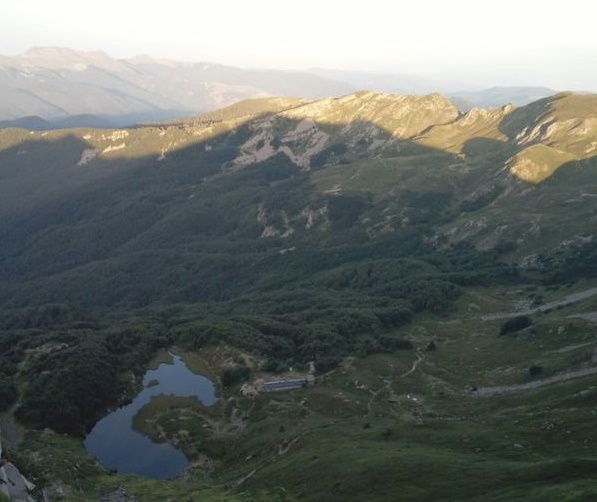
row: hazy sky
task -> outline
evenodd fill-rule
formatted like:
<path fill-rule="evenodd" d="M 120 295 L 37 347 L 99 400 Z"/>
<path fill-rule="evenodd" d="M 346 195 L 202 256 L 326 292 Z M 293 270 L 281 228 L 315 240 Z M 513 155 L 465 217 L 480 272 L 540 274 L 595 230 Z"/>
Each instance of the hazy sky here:
<path fill-rule="evenodd" d="M 558 3 L 546 0 L 502 0 L 490 2 L 480 0 L 368 1 L 303 0 L 299 2 L 279 0 L 224 0 L 212 1 L 190 0 L 103 0 L 96 2 L 57 0 L 3 0 L 0 5 L 0 54 L 15 55 L 33 46 L 63 46 L 81 50 L 102 50 L 115 57 L 128 57 L 142 53 L 179 60 L 208 61 L 247 67 L 296 68 L 321 67 L 370 71 L 399 72 L 487 85 L 544 85 L 560 88 L 597 90 L 597 3 L 593 0 L 568 0 Z"/>

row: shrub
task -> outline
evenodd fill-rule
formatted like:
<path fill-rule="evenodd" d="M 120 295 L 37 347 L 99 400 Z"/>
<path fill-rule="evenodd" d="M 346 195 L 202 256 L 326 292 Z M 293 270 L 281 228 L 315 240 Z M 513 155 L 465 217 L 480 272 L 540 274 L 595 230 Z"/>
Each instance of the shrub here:
<path fill-rule="evenodd" d="M 16 398 L 16 388 L 13 381 L 11 377 L 4 376 L 0 374 L 0 411 L 3 411 L 9 407 Z"/>
<path fill-rule="evenodd" d="M 532 325 L 533 323 L 532 319 L 528 315 L 523 315 L 508 320 L 502 325 L 499 334 L 501 336 L 511 333 L 517 332 L 522 330 Z"/>
<path fill-rule="evenodd" d="M 543 369 L 542 366 L 535 364 L 533 364 L 529 369 L 529 375 L 532 376 L 536 376 L 542 373 Z"/>
<path fill-rule="evenodd" d="M 223 387 L 229 387 L 249 378 L 250 370 L 246 366 L 242 365 L 238 365 L 233 367 L 227 368 L 223 370 L 220 376 Z"/>

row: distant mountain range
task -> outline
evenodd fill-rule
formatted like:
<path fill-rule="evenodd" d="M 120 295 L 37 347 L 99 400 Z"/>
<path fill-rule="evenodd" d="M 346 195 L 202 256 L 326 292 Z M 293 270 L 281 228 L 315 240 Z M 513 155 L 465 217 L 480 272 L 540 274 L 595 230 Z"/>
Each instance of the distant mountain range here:
<path fill-rule="evenodd" d="M 537 100 L 554 95 L 556 91 L 552 89 L 544 87 L 494 87 L 477 91 L 462 91 L 451 93 L 450 97 L 458 106 L 462 103 L 468 103 L 473 107 L 498 107 L 510 103 L 520 106 L 523 106 Z M 457 99 L 461 101 L 456 103 Z"/>
<path fill-rule="evenodd" d="M 359 90 L 372 90 L 389 93 L 408 94 L 426 94 L 436 92 L 441 92 L 447 94 L 464 90 L 471 90 L 471 85 L 465 82 L 426 78 L 421 76 L 398 73 L 372 73 L 353 71 L 347 71 L 316 68 L 307 70 L 311 73 L 320 77 L 336 81 L 344 82 Z"/>
<path fill-rule="evenodd" d="M 6 120 L 0 121 L 0 128 L 18 127 L 34 131 L 39 131 L 57 129 L 63 129 L 81 127 L 89 127 L 99 129 L 106 129 L 111 128 L 115 125 L 108 120 L 92 114 L 80 114 L 78 115 L 72 115 L 53 120 L 47 120 L 37 115 L 33 115 L 10 120 Z"/>
<path fill-rule="evenodd" d="M 80 125 L 86 125 L 92 115 L 113 125 L 121 125 L 150 120 L 161 120 L 213 110 L 243 99 L 276 95 L 315 97 L 343 94 L 352 91 L 352 86 L 303 72 L 268 70 L 249 70 L 214 64 L 200 63 L 184 63 L 141 56 L 126 60 L 114 59 L 102 52 L 80 52 L 63 48 L 35 48 L 22 55 L 12 58 L 0 57 L 0 120 L 12 120 L 30 116 L 37 116 L 50 121 L 81 115 L 87 115 Z"/>
<path fill-rule="evenodd" d="M 438 92 L 445 93 L 461 112 L 465 112 L 475 107 L 499 107 L 511 103 L 519 106 L 523 106 L 539 99 L 555 95 L 557 91 L 546 87 L 522 86 L 500 86 L 483 89 L 470 90 L 470 84 L 456 81 L 433 79 L 404 74 L 380 73 L 380 74 L 322 69 L 308 70 L 314 74 L 323 78 L 344 82 L 360 90 L 371 90 L 389 93 L 408 94 L 424 94 Z"/>
<path fill-rule="evenodd" d="M 65 48 L 41 47 L 15 57 L 0 56 L 0 127 L 21 127 L 36 130 L 70 127 L 114 127 L 149 121 L 159 121 L 211 111 L 245 99 L 275 96 L 314 98 L 342 95 L 363 89 L 403 94 L 446 93 L 463 113 L 476 106 L 500 106 L 510 102 L 520 105 L 554 94 L 554 90 L 536 87 L 497 87 L 492 89 L 460 92 L 456 90 L 471 87 L 465 83 L 436 80 L 401 74 L 379 74 L 319 69 L 305 71 L 253 70 L 208 63 L 187 63 L 142 56 L 126 59 L 115 59 L 102 52 L 82 52 Z"/>

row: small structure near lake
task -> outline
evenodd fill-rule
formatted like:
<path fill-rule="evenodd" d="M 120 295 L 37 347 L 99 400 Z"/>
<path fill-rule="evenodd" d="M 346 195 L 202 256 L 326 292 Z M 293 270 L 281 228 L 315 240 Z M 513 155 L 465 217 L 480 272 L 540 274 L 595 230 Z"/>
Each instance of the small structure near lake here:
<path fill-rule="evenodd" d="M 262 387 L 263 392 L 270 392 L 288 390 L 306 387 L 309 386 L 314 385 L 315 379 L 312 374 L 305 377 L 297 378 L 290 378 L 281 380 L 269 381 L 263 382 Z"/>

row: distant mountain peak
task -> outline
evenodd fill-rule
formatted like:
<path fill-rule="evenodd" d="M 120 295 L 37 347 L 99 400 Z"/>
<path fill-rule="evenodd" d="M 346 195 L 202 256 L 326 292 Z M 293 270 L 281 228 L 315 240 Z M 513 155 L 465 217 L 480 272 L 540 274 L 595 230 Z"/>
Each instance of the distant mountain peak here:
<path fill-rule="evenodd" d="M 140 54 L 142 55 L 137 55 L 127 60 L 126 61 L 134 65 L 157 65 L 170 67 L 174 67 L 179 66 L 177 62 L 169 59 L 163 58 L 156 58 L 152 56 L 145 54 Z"/>
<path fill-rule="evenodd" d="M 24 54 L 16 58 L 23 66 L 28 67 L 58 70 L 83 71 L 92 66 L 112 69 L 116 69 L 121 65 L 118 61 L 112 58 L 103 51 L 77 51 L 69 48 L 59 47 L 33 47 Z"/>
<path fill-rule="evenodd" d="M 50 54 L 55 54 L 68 55 L 79 54 L 79 52 L 73 49 L 65 47 L 55 46 L 33 46 L 26 51 L 23 56 L 31 57 L 44 56 Z"/>
<path fill-rule="evenodd" d="M 496 86 L 478 91 L 457 92 L 449 94 L 453 98 L 458 98 L 470 103 L 474 107 L 489 107 L 502 106 L 508 103 L 512 103 L 518 106 L 522 106 L 537 100 L 554 95 L 558 91 L 544 87 L 501 86 Z"/>

